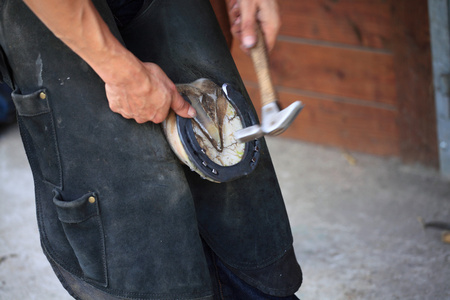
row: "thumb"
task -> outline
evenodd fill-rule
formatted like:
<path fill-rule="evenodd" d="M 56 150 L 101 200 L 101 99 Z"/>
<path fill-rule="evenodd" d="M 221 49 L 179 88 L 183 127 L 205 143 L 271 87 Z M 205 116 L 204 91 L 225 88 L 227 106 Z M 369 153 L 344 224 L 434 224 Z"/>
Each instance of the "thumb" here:
<path fill-rule="evenodd" d="M 194 108 L 177 93 L 173 100 L 171 104 L 171 107 L 176 114 L 182 117 L 187 118 L 193 118 L 196 116 L 196 112 Z"/>
<path fill-rule="evenodd" d="M 254 47 L 256 44 L 257 38 L 256 29 L 255 31 L 256 25 L 256 17 L 257 7 L 254 1 L 240 1 L 241 21 L 241 44 L 243 48 L 248 49 Z"/>

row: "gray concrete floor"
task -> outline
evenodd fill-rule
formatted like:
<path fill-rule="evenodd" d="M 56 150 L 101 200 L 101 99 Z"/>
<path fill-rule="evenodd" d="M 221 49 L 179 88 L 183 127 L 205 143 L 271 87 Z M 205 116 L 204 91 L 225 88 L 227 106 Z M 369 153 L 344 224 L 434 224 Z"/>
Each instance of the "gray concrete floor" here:
<path fill-rule="evenodd" d="M 269 138 L 269 144 L 291 221 L 297 255 L 304 272 L 304 283 L 298 294 L 302 300 L 403 299 L 450 299 L 450 245 L 441 241 L 441 231 L 430 229 L 424 230 L 417 218 L 450 222 L 450 182 L 439 177 L 435 171 L 415 166 L 404 166 L 397 159 L 376 157 L 277 138 Z M 17 128 L 13 126 L 0 133 L 0 299 L 71 299 L 56 279 L 40 248 L 34 208 L 32 177 L 25 156 Z"/>

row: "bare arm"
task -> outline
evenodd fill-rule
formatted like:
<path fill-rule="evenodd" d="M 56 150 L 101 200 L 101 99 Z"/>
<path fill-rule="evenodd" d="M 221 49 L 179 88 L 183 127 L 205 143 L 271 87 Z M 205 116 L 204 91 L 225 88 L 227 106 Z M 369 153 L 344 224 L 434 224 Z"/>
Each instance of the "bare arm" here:
<path fill-rule="evenodd" d="M 112 34 L 90 0 L 65 1 L 57 0 L 23 0 L 30 8 L 53 33 L 92 67 L 105 83 L 105 89 L 111 110 L 121 114 L 124 118 L 134 119 L 139 123 L 150 121 L 157 123 L 162 122 L 166 117 L 170 108 L 182 117 L 191 117 L 195 115 L 195 111 L 178 93 L 174 84 L 157 65 L 150 63 L 143 63 L 124 47 L 120 43 Z"/>
<path fill-rule="evenodd" d="M 255 29 L 256 27 L 256 22 L 260 23 L 266 42 L 268 50 L 271 51 L 275 45 L 276 39 L 280 26 L 280 18 L 277 0 L 226 0 L 228 8 L 232 34 L 241 42 L 241 47 L 244 51 L 255 46 L 257 38 Z"/>

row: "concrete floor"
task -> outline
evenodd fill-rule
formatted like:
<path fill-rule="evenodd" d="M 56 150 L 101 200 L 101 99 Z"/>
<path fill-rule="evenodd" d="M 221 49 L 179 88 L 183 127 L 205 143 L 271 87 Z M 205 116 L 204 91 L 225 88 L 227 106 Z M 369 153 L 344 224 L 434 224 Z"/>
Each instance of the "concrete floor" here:
<path fill-rule="evenodd" d="M 441 230 L 424 229 L 418 220 L 419 216 L 426 221 L 437 220 L 450 222 L 450 181 L 440 178 L 436 172 L 416 166 L 403 166 L 397 159 L 376 157 L 354 153 L 278 138 L 272 138 L 268 141 L 287 206 L 291 221 L 297 255 L 304 272 L 304 283 L 298 294 L 302 300 L 402 299 L 433 300 L 450 299 L 450 245 L 441 241 Z M 0 299 L 31 299 L 60 300 L 71 299 L 56 279 L 40 248 L 34 208 L 32 178 L 16 126 L 0 131 Z"/>

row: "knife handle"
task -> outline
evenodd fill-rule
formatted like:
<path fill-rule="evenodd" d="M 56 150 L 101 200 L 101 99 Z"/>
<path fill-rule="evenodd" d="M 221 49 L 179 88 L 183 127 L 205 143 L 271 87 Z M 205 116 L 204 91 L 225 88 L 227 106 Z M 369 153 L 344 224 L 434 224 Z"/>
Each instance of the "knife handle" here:
<path fill-rule="evenodd" d="M 256 31 L 257 33 L 257 41 L 256 46 L 250 49 L 250 56 L 251 56 L 259 84 L 261 101 L 263 107 L 273 102 L 277 102 L 277 95 L 275 90 L 273 84 L 271 77 L 269 68 L 269 64 L 268 53 L 264 37 L 261 29 L 259 23 L 258 23 Z"/>

